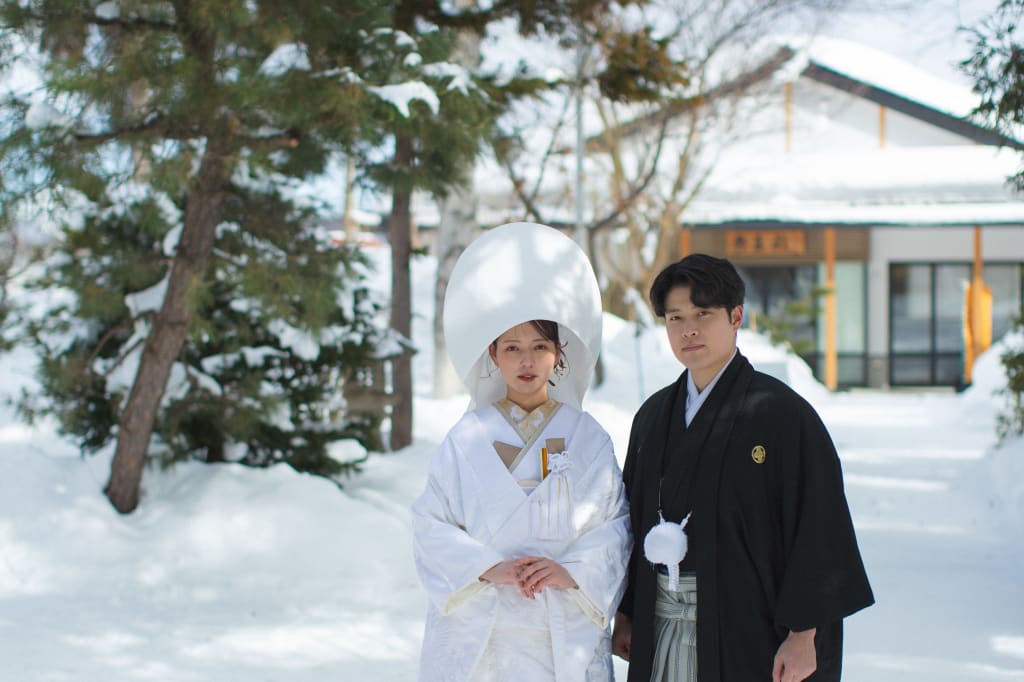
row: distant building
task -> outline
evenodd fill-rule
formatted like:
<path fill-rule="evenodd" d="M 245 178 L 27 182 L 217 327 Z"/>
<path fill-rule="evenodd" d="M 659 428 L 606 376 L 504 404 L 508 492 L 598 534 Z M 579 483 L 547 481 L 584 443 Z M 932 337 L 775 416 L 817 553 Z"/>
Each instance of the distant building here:
<path fill-rule="evenodd" d="M 1021 164 L 1023 145 L 965 120 L 978 99 L 969 89 L 942 81 L 872 49 L 842 41 L 816 40 L 807 52 L 792 51 L 796 76 L 778 83 L 775 95 L 760 101 L 757 124 L 760 133 L 729 148 L 714 168 L 708 182 L 686 214 L 689 249 L 728 257 L 739 266 L 748 286 L 747 309 L 755 324 L 758 314 L 776 315 L 785 302 L 803 298 L 825 283 L 830 249 L 834 258 L 835 326 L 839 386 L 958 386 L 964 384 L 965 300 L 976 257 L 991 295 L 991 337 L 996 340 L 1009 329 L 1024 300 L 1024 198 L 1009 187 L 1006 180 Z M 797 332 L 814 343 L 806 357 L 819 378 L 825 379 L 826 320 L 823 311 Z"/>
<path fill-rule="evenodd" d="M 968 120 L 979 98 L 965 86 L 941 80 L 891 56 L 849 41 L 815 38 L 806 46 L 779 44 L 758 72 L 762 82 L 752 93 L 744 135 L 724 148 L 696 199 L 686 207 L 680 231 L 683 252 L 705 252 L 730 258 L 739 268 L 748 286 L 746 324 L 756 327 L 766 317 L 777 318 L 784 307 L 832 283 L 831 311 L 818 299 L 819 313 L 798 319 L 793 335 L 811 345 L 803 355 L 820 380 L 833 387 L 937 386 L 961 387 L 969 380 L 970 336 L 965 334 L 968 285 L 978 275 L 992 296 L 986 335 L 972 325 L 973 338 L 999 339 L 1021 313 L 1024 296 L 1024 198 L 1006 182 L 1022 166 L 1024 144 Z M 523 218 L 523 207 L 496 165 L 477 166 L 478 220 L 484 228 Z M 552 225 L 571 233 L 574 220 L 570 158 L 548 175 L 537 202 Z M 439 219 L 436 201 L 418 193 L 413 204 L 417 245 L 433 248 Z M 602 182 L 591 175 L 589 192 Z"/>

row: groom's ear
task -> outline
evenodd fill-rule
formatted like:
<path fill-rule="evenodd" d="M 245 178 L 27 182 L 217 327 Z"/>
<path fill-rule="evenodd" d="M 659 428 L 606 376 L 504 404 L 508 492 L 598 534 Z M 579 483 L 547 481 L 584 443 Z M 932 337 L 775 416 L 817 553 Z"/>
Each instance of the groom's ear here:
<path fill-rule="evenodd" d="M 743 305 L 736 305 L 730 312 L 730 321 L 735 331 L 738 330 L 742 322 L 743 316 Z"/>

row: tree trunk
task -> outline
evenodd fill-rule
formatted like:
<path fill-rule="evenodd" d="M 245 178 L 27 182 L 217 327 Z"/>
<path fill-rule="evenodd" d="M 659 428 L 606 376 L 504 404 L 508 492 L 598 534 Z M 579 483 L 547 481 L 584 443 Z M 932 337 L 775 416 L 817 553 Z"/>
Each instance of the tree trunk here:
<path fill-rule="evenodd" d="M 349 156 L 346 161 L 346 168 L 344 194 L 344 204 L 342 221 L 342 225 L 346 240 L 351 245 L 358 243 L 358 235 L 360 228 L 356 220 L 352 215 L 352 201 L 355 188 L 355 162 L 353 157 Z"/>
<path fill-rule="evenodd" d="M 145 342 L 139 367 L 126 404 L 120 418 L 117 444 L 111 467 L 111 475 L 105 491 L 113 506 L 121 513 L 130 513 L 138 506 L 141 480 L 150 438 L 171 369 L 183 346 L 190 316 L 190 290 L 205 274 L 214 243 L 216 228 L 221 219 L 227 183 L 227 171 L 223 154 L 208 150 L 200 175 L 190 188 L 181 238 L 172 264 L 165 298 Z"/>
<path fill-rule="evenodd" d="M 438 265 L 435 287 L 433 395 L 438 399 L 448 398 L 462 391 L 463 386 L 448 355 L 443 329 L 443 304 L 448 284 L 457 259 L 476 235 L 478 230 L 477 213 L 478 202 L 473 181 L 473 164 L 465 169 L 462 181 L 453 186 L 449 194 L 441 201 L 436 256 Z M 480 63 L 480 34 L 467 28 L 458 32 L 452 60 L 469 71 L 478 70 Z M 454 0 L 453 6 L 460 10 L 477 7 L 476 0 Z"/>
<path fill-rule="evenodd" d="M 471 179 L 453 188 L 441 204 L 440 222 L 436 254 L 438 263 L 435 289 L 434 344 L 434 397 L 440 399 L 451 397 L 462 390 L 462 384 L 447 353 L 443 329 L 443 304 L 451 274 L 458 258 L 477 233 L 476 210 L 478 204 Z"/>
<path fill-rule="evenodd" d="M 391 247 L 392 283 L 391 312 L 390 327 L 407 339 L 411 339 L 411 295 L 410 272 L 411 236 L 411 189 L 407 186 L 396 186 L 393 191 L 393 204 L 388 223 Z M 393 407 L 391 422 L 390 448 L 395 451 L 412 444 L 413 406 L 411 355 L 406 353 L 396 358 L 393 363 L 393 384 L 397 399 Z M 413 152 L 411 139 L 403 134 L 396 137 L 395 166 L 401 169 L 411 166 Z"/>

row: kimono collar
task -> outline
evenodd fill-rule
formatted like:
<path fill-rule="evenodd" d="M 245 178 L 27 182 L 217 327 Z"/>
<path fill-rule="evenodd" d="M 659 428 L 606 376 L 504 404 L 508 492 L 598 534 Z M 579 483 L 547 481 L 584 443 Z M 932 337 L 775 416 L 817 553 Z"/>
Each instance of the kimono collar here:
<path fill-rule="evenodd" d="M 525 441 L 529 441 L 548 420 L 561 404 L 551 398 L 528 413 L 518 405 L 506 398 L 495 402 L 494 405 Z"/>
<path fill-rule="evenodd" d="M 711 394 L 715 386 L 735 357 L 739 349 L 735 349 L 729 360 L 720 369 L 703 390 L 698 391 L 694 382 L 691 372 L 687 371 L 685 374 L 687 378 L 686 384 L 687 392 L 687 396 L 685 408 L 685 422 L 688 427 L 700 408 Z"/>

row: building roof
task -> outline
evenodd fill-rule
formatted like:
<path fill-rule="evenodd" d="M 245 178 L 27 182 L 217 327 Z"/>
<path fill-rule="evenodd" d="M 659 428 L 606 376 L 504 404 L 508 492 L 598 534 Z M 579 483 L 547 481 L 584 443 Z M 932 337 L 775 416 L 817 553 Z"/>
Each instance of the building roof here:
<path fill-rule="evenodd" d="M 831 38 L 815 38 L 807 49 L 806 64 L 801 72 L 801 76 L 833 87 L 964 137 L 980 144 L 1010 147 L 1024 151 L 1024 143 L 978 123 L 971 118 L 974 109 L 979 103 L 979 97 L 968 89 L 932 76 L 902 61 L 873 49 L 850 41 Z"/>
<path fill-rule="evenodd" d="M 815 39 L 801 49 L 794 40 L 781 45 L 791 56 L 772 79 L 810 84 L 805 92 L 821 86 L 901 114 L 899 138 L 883 146 L 867 132 L 879 120 L 865 108 L 863 130 L 850 129 L 850 112 L 834 121 L 822 113 L 821 130 L 809 132 L 819 137 L 788 153 L 778 139 L 740 141 L 723 150 L 698 198 L 688 207 L 684 219 L 688 224 L 737 228 L 787 225 L 914 226 L 983 225 L 1024 225 L 1024 202 L 1007 180 L 1020 170 L 1023 144 L 968 119 L 979 98 L 969 88 L 935 78 L 898 59 L 848 41 Z M 804 122 L 817 115 L 812 111 L 804 111 Z M 936 129 L 943 131 L 945 136 L 927 132 Z"/>

